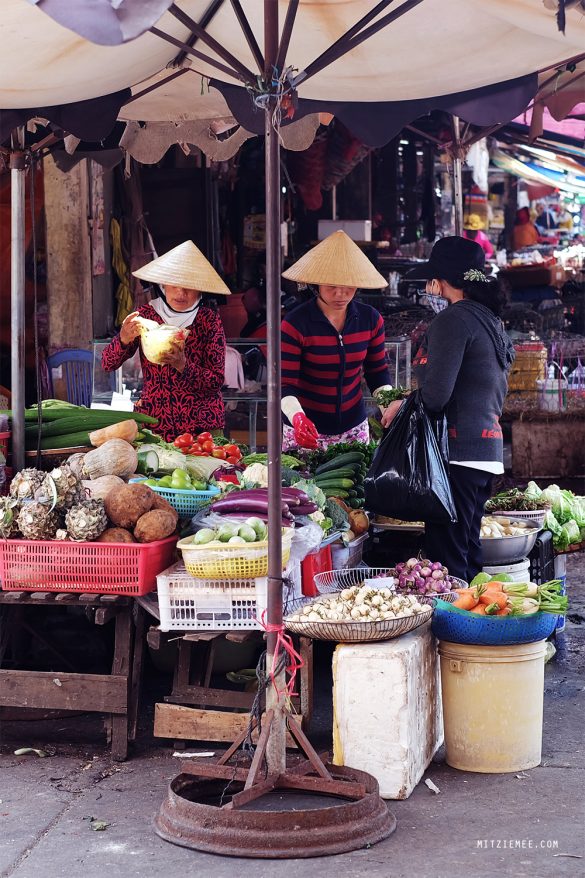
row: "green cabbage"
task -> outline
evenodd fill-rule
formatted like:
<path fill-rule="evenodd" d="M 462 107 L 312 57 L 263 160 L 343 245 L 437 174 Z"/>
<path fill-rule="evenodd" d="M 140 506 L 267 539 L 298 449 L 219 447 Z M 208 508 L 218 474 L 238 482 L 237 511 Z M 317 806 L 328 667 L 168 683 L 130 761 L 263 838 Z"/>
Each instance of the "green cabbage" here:
<path fill-rule="evenodd" d="M 538 499 L 542 496 L 542 491 L 534 481 L 530 481 L 527 486 L 524 492 L 525 497 L 531 499 Z"/>
<path fill-rule="evenodd" d="M 300 480 L 295 483 L 295 487 L 304 491 L 310 499 L 318 506 L 321 511 L 325 508 L 326 498 L 324 493 L 314 482 L 305 480 Z"/>

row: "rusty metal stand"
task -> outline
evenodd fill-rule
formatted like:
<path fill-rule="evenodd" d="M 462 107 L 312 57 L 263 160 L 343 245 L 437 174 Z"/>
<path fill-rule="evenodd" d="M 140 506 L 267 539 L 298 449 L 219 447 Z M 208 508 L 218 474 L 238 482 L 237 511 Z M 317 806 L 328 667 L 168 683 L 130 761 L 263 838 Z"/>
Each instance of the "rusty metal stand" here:
<path fill-rule="evenodd" d="M 248 735 L 248 730 L 240 734 L 216 763 L 184 766 L 183 772 L 172 781 L 155 822 L 156 833 L 169 842 L 190 848 L 231 856 L 262 858 L 294 858 L 337 854 L 375 843 L 389 836 L 396 829 L 396 820 L 380 797 L 377 781 L 365 772 L 325 763 L 307 739 L 295 717 L 286 710 L 282 711 L 289 732 L 306 758 L 280 772 L 271 772 L 265 759 L 275 717 L 274 710 L 269 710 L 264 717 L 256 748 L 249 767 L 229 763 Z M 273 810 L 265 803 L 257 809 L 254 802 L 278 792 L 279 803 Z M 303 803 L 287 809 L 281 802 L 288 795 L 303 796 Z M 314 808 L 306 797 L 318 798 L 321 804 Z"/>

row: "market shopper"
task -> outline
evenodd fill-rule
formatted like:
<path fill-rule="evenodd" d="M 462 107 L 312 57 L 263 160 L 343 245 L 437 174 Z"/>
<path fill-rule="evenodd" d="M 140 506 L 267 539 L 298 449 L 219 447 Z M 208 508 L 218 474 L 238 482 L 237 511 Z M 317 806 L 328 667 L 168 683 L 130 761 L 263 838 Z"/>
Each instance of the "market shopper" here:
<path fill-rule="evenodd" d="M 430 413 L 446 413 L 449 439 L 449 477 L 458 520 L 453 524 L 425 523 L 425 549 L 428 557 L 441 560 L 452 574 L 469 582 L 482 568 L 480 526 L 485 502 L 490 497 L 493 476 L 503 473 L 503 437 L 499 421 L 507 388 L 507 375 L 514 358 L 514 349 L 500 319 L 504 298 L 496 281 L 489 280 L 484 273 L 485 254 L 477 243 L 455 236 L 441 239 L 434 245 L 429 261 L 411 271 L 408 276 L 427 281 L 427 294 L 444 297 L 450 305 L 430 323 L 424 342 L 414 360 L 413 369 L 424 404 Z M 387 428 L 402 403 L 393 403 L 383 415 L 382 423 Z"/>
<path fill-rule="evenodd" d="M 355 300 L 357 288 L 380 289 L 388 284 L 359 248 L 343 231 L 336 231 L 307 253 L 283 274 L 285 278 L 314 287 L 316 292 L 312 299 L 291 311 L 282 322 L 282 411 L 287 420 L 283 427 L 283 447 L 325 448 L 337 442 L 369 440 L 368 421 L 361 387 L 363 374 L 373 395 L 381 390 L 390 388 L 388 366 L 386 360 L 384 324 L 382 317 L 374 308 Z"/>
<path fill-rule="evenodd" d="M 515 223 L 512 232 L 512 242 L 514 251 L 525 247 L 533 246 L 539 242 L 539 231 L 531 220 L 529 210 L 526 206 L 518 210 L 516 214 Z"/>
<path fill-rule="evenodd" d="M 219 430 L 224 428 L 224 406 L 221 392 L 224 381 L 226 344 L 224 330 L 217 310 L 202 295 L 202 291 L 216 295 L 229 295 L 230 291 L 208 261 L 191 241 L 187 241 L 134 272 L 135 276 L 162 286 L 164 293 L 126 317 L 119 332 L 102 353 L 102 367 L 108 372 L 116 370 L 139 350 L 143 377 L 142 396 L 135 409 L 158 419 L 157 432 L 170 442 L 183 433 Z M 143 318 L 190 331 L 183 347 L 176 346 L 166 354 L 162 365 L 154 364 L 147 359 L 140 344 L 141 322 Z"/>
<path fill-rule="evenodd" d="M 473 213 L 466 217 L 463 224 L 464 230 L 463 237 L 473 241 L 480 245 L 484 251 L 486 259 L 491 259 L 494 255 L 494 249 L 490 240 L 483 230 L 485 227 L 485 223 L 478 214 Z"/>

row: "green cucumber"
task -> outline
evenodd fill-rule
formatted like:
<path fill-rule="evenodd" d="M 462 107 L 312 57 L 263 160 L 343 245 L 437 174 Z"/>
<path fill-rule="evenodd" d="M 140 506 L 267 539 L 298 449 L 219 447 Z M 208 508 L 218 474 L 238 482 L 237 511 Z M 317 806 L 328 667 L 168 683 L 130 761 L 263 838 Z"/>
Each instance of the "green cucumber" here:
<path fill-rule="evenodd" d="M 154 450 L 149 449 L 147 450 L 138 450 L 137 454 L 138 460 L 136 471 L 141 474 L 146 475 L 158 472 L 159 464 L 159 460 L 158 456 Z"/>
<path fill-rule="evenodd" d="M 91 444 L 87 430 L 71 433 L 65 435 L 42 438 L 40 444 L 41 450 L 65 449 L 83 446 L 90 448 Z M 26 443 L 26 450 L 36 451 L 37 447 L 37 442 L 28 439 Z"/>
<path fill-rule="evenodd" d="M 334 497 L 340 499 L 345 499 L 348 497 L 348 493 L 346 490 L 339 488 L 322 488 L 323 492 L 327 498 Z"/>
<path fill-rule="evenodd" d="M 314 477 L 316 480 L 328 478 L 346 477 L 347 478 L 355 478 L 356 472 L 352 467 L 346 467 L 321 473 L 317 473 Z"/>
<path fill-rule="evenodd" d="M 316 479 L 315 482 L 320 489 L 329 488 L 337 488 L 350 489 L 354 487 L 354 481 L 348 478 L 324 479 Z"/>
<path fill-rule="evenodd" d="M 342 454 L 331 460 L 320 465 L 316 470 L 317 475 L 326 472 L 339 469 L 349 464 L 361 464 L 365 459 L 365 455 L 360 452 L 347 452 L 349 453 Z"/>

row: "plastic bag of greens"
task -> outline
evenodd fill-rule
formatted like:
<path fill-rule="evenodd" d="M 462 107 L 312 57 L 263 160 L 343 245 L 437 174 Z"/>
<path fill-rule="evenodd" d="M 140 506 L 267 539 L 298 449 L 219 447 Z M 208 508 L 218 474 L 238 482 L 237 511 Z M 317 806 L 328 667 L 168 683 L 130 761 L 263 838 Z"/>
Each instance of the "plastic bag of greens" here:
<path fill-rule="evenodd" d="M 457 518 L 447 471 L 448 450 L 446 420 L 444 416 L 436 419 L 429 416 L 418 392 L 413 392 L 399 410 L 375 454 L 364 483 L 366 508 L 376 513 L 408 521 L 419 520 L 438 522 L 455 522 Z"/>

